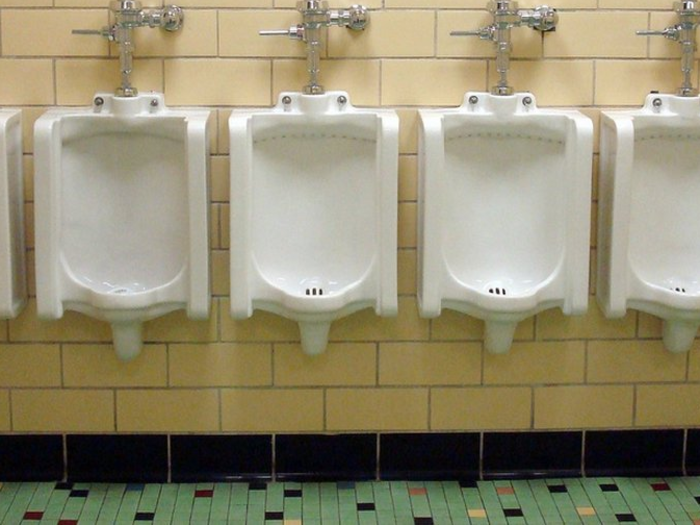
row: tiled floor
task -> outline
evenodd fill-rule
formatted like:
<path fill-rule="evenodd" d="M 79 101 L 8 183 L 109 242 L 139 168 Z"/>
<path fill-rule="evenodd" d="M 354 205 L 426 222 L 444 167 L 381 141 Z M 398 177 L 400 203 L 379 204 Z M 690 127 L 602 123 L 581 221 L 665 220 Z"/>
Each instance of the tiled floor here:
<path fill-rule="evenodd" d="M 0 515 L 3 524 L 110 524 L 114 523 L 233 524 L 398 524 L 536 524 L 611 523 L 630 522 L 657 524 L 700 524 L 700 477 L 660 479 L 602 478 L 524 481 L 448 482 L 268 483 L 244 483 L 160 484 L 12 483 L 0 484 Z"/>

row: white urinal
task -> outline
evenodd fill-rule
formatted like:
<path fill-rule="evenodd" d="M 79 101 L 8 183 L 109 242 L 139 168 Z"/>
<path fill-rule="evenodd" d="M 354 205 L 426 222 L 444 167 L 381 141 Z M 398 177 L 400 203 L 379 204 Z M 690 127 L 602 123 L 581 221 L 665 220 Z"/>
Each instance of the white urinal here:
<path fill-rule="evenodd" d="M 607 112 L 602 113 L 597 299 L 607 317 L 624 316 L 628 307 L 663 318 L 663 340 L 669 351 L 680 352 L 690 349 L 700 324 L 700 98 L 653 94 L 648 96 L 643 108 L 631 111 Z"/>
<path fill-rule="evenodd" d="M 92 108 L 51 109 L 35 123 L 35 179 L 36 261 L 38 313 L 44 320 L 61 318 L 65 309 L 74 310 L 111 323 L 116 353 L 124 360 L 132 358 L 142 349 L 142 322 L 178 309 L 186 309 L 190 318 L 207 318 L 209 309 L 207 194 L 208 146 L 207 127 L 208 111 L 167 109 L 161 94 L 145 94 L 130 98 L 99 94 Z"/>
<path fill-rule="evenodd" d="M 364 308 L 373 307 L 378 315 L 395 315 L 397 310 L 396 269 L 398 119 L 394 111 L 353 108 L 345 92 L 329 92 L 322 95 L 282 93 L 276 106 L 265 110 L 234 112 L 229 121 L 231 145 L 231 313 L 234 318 L 248 318 L 257 307 L 299 322 L 303 350 L 310 355 L 325 351 L 331 321 Z"/>
<path fill-rule="evenodd" d="M 423 317 L 437 317 L 445 307 L 485 320 L 485 347 L 491 352 L 502 353 L 510 348 L 517 323 L 545 309 L 559 307 L 567 314 L 581 314 L 587 309 L 588 287 L 592 145 L 592 122 L 578 111 L 537 109 L 533 95 L 525 92 L 510 96 L 496 96 L 485 93 L 467 93 L 460 108 L 420 111 L 419 152 L 419 308 Z"/>
<path fill-rule="evenodd" d="M 21 117 L 21 110 L 0 110 L 0 319 L 15 318 L 26 303 L 27 290 L 26 283 L 23 202 L 22 140 Z"/>

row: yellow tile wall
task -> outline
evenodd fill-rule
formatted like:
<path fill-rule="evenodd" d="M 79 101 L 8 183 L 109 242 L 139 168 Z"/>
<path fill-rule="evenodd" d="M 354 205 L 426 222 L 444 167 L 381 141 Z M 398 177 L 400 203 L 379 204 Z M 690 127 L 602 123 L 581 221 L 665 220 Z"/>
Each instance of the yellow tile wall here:
<path fill-rule="evenodd" d="M 144 352 L 134 362 L 120 363 L 114 355 L 108 325 L 69 311 L 61 320 L 48 322 L 37 319 L 33 265 L 33 123 L 48 107 L 88 105 L 96 92 L 113 90 L 119 78 L 115 49 L 100 38 L 70 35 L 73 28 L 99 28 L 107 22 L 107 0 L 0 0 L 0 106 L 23 108 L 30 303 L 17 319 L 0 322 L 0 432 L 331 432 L 509 430 L 700 426 L 700 410 L 694 400 L 700 392 L 700 341 L 688 355 L 672 355 L 662 349 L 660 322 L 652 316 L 631 312 L 621 320 L 605 320 L 591 295 L 588 314 L 570 318 L 553 309 L 519 324 L 510 354 L 493 356 L 483 350 L 483 324 L 477 320 L 446 309 L 438 319 L 420 319 L 416 305 L 417 108 L 460 105 L 466 91 L 487 89 L 496 76 L 491 45 L 476 39 L 450 37 L 450 30 L 474 29 L 488 22 L 484 0 L 368 0 L 373 19 L 364 34 L 331 28 L 321 67 L 321 82 L 329 89 L 346 89 L 355 105 L 392 107 L 400 116 L 398 269 L 399 313 L 395 318 L 378 318 L 369 309 L 333 323 L 328 351 L 315 359 L 302 354 L 296 324 L 263 311 L 242 322 L 229 316 L 229 199 L 228 118 L 233 108 L 272 105 L 282 90 L 298 90 L 306 80 L 302 45 L 284 38 L 258 38 L 257 30 L 283 28 L 299 22 L 293 0 L 182 0 L 186 18 L 185 29 L 177 35 L 143 29 L 137 32 L 134 83 L 142 90 L 163 90 L 168 104 L 207 107 L 213 111 L 210 227 L 213 302 L 209 321 L 191 321 L 180 311 L 146 323 Z M 511 82 L 520 90 L 532 90 L 541 106 L 576 107 L 593 119 L 598 140 L 600 109 L 639 106 L 650 90 L 673 91 L 680 81 L 677 45 L 666 40 L 634 36 L 635 29 L 662 28 L 671 23 L 671 0 L 559 0 L 560 28 L 547 36 L 527 29 L 515 30 Z M 596 210 L 597 170 L 592 172 Z"/>

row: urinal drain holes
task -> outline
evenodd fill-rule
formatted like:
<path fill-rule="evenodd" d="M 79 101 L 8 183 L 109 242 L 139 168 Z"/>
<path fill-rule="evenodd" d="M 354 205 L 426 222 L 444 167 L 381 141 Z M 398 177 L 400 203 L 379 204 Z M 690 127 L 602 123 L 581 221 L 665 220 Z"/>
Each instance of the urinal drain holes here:
<path fill-rule="evenodd" d="M 110 291 L 111 294 L 126 294 L 130 292 L 131 291 L 127 288 L 115 288 Z"/>
<path fill-rule="evenodd" d="M 498 287 L 494 288 L 489 288 L 488 292 L 491 294 L 505 296 L 506 294 L 506 289 L 501 287 Z"/>
<path fill-rule="evenodd" d="M 684 294 L 687 293 L 685 288 L 681 287 L 674 287 L 676 288 L 671 288 L 672 291 L 676 291 L 675 292 Z"/>
<path fill-rule="evenodd" d="M 539 142 L 553 144 L 563 144 L 562 140 L 556 140 L 539 136 L 535 136 L 527 134 L 509 133 L 495 133 L 488 132 L 484 133 L 471 133 L 447 137 L 446 142 L 463 139 L 479 138 L 496 139 L 524 139 Z"/>
<path fill-rule="evenodd" d="M 312 288 L 307 288 L 305 291 L 305 295 L 308 296 L 322 296 L 323 294 L 323 289 L 314 287 Z"/>
<path fill-rule="evenodd" d="M 286 134 L 264 138 L 254 140 L 254 144 L 269 142 L 273 142 L 277 140 L 296 139 L 309 139 L 313 140 L 322 139 L 341 140 L 361 142 L 376 142 L 372 139 L 351 136 L 332 134 L 299 133 L 301 134 Z"/>

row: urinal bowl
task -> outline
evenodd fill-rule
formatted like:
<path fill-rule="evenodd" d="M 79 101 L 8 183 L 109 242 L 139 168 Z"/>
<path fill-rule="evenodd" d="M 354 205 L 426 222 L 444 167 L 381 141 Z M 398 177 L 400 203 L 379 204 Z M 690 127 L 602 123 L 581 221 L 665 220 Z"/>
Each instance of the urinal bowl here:
<path fill-rule="evenodd" d="M 27 294 L 26 281 L 23 207 L 22 138 L 21 121 L 21 110 L 0 110 L 0 319 L 7 319 L 16 317 L 26 303 Z"/>
<path fill-rule="evenodd" d="M 206 318 L 209 310 L 207 191 L 208 158 L 207 111 L 167 109 L 161 94 L 145 94 L 129 99 L 100 94 L 93 108 L 50 110 L 37 121 L 35 129 L 35 191 L 37 299 L 39 316 L 46 319 L 61 318 L 65 309 L 76 311 L 111 323 L 116 353 L 123 359 L 130 359 L 139 353 L 142 342 L 142 322 L 184 308 L 192 319 Z"/>
<path fill-rule="evenodd" d="M 456 109 L 420 110 L 419 147 L 418 295 L 420 314 L 425 317 L 437 317 L 443 306 L 485 320 L 485 347 L 491 352 L 502 353 L 510 348 L 517 323 L 545 309 L 559 307 L 568 315 L 581 314 L 587 309 L 592 145 L 592 122 L 577 111 L 538 109 L 532 94 L 522 93 L 511 96 L 495 96 L 485 93 L 467 93 L 463 105 Z"/>
<path fill-rule="evenodd" d="M 700 98 L 653 94 L 648 96 L 643 108 L 631 111 L 602 113 L 599 213 L 599 241 L 597 299 L 606 317 L 623 317 L 629 307 L 661 318 L 663 322 L 663 340 L 667 349 L 674 352 L 687 351 L 692 346 L 700 321 L 700 210 L 697 204 L 700 200 Z"/>
<path fill-rule="evenodd" d="M 361 109 L 352 106 L 346 92 L 330 92 L 323 95 L 281 94 L 277 105 L 271 109 L 233 112 L 229 123 L 231 143 L 231 313 L 234 318 L 243 319 L 251 316 L 254 309 L 266 310 L 299 322 L 303 351 L 316 355 L 325 349 L 331 321 L 371 306 L 378 315 L 394 315 L 397 309 L 396 262 L 398 119 L 394 111 Z"/>

